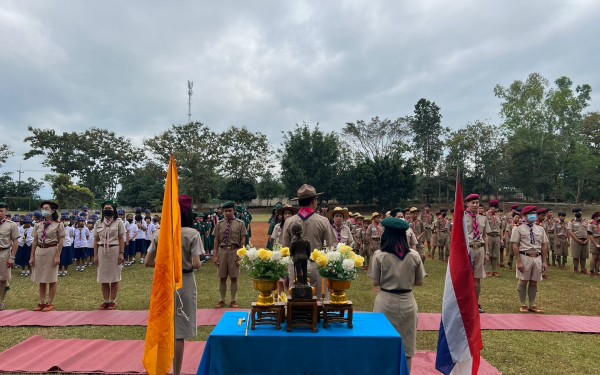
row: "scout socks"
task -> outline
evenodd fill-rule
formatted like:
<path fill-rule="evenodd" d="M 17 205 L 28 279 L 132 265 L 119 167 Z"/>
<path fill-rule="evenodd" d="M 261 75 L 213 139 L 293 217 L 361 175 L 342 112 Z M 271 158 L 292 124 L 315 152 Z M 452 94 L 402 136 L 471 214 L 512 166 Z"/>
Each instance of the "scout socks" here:
<path fill-rule="evenodd" d="M 535 302 L 537 294 L 537 285 L 533 286 L 534 285 L 529 284 L 528 290 L 529 304 L 530 307 L 535 306 Z"/>
<path fill-rule="evenodd" d="M 232 279 L 230 288 L 231 290 L 231 300 L 234 301 L 236 300 L 236 295 L 238 287 L 237 279 Z"/>
<path fill-rule="evenodd" d="M 221 301 L 224 301 L 225 299 L 227 286 L 226 288 L 226 279 L 222 281 L 220 281 L 219 288 L 220 293 L 221 297 Z"/>
<path fill-rule="evenodd" d="M 492 270 L 493 272 L 497 272 L 497 259 L 495 258 L 491 258 L 491 262 Z"/>
<path fill-rule="evenodd" d="M 526 286 L 519 283 L 518 286 L 518 290 L 519 296 L 521 303 L 522 306 L 526 305 L 526 296 L 527 298 L 526 291 Z"/>

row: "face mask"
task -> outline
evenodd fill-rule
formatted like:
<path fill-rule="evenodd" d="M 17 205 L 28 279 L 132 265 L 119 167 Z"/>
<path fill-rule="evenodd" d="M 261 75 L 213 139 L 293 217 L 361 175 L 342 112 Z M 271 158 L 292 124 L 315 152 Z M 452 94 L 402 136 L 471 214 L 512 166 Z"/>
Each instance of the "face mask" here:
<path fill-rule="evenodd" d="M 582 215 L 581 212 L 577 212 L 576 214 L 575 212 L 575 217 L 579 219 L 579 217 L 580 219 Z"/>
<path fill-rule="evenodd" d="M 103 211 L 104 216 L 107 217 L 112 217 L 114 213 L 115 212 L 111 209 L 107 209 Z"/>
<path fill-rule="evenodd" d="M 49 217 L 51 215 L 51 211 L 46 210 L 42 210 L 41 213 L 43 217 Z"/>
<path fill-rule="evenodd" d="M 126 220 L 130 223 L 133 223 L 133 219 L 128 219 Z"/>
<path fill-rule="evenodd" d="M 532 223 L 536 221 L 537 219 L 537 215 L 533 214 L 529 214 L 527 217 L 528 222 Z"/>

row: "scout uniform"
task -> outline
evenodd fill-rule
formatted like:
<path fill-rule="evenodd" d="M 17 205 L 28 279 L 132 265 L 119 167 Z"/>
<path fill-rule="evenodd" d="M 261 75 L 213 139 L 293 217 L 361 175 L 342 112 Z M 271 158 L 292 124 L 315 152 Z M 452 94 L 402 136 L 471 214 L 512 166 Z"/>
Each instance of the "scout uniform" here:
<path fill-rule="evenodd" d="M 119 262 L 119 255 L 124 253 L 124 248 L 121 248 L 120 241 L 125 231 L 125 226 L 121 219 L 109 220 L 105 219 L 98 222 L 95 230 L 94 239 L 97 245 L 97 251 L 95 255 L 98 261 L 97 276 L 97 283 L 113 283 L 121 281 L 121 268 Z"/>
<path fill-rule="evenodd" d="M 440 216 L 436 222 L 435 229 L 437 236 L 438 240 L 437 244 L 439 248 L 439 260 L 447 260 L 449 255 L 448 253 L 449 245 L 448 224 L 448 220 L 445 216 L 445 211 Z"/>
<path fill-rule="evenodd" d="M 517 256 L 517 250 L 521 267 L 516 266 L 516 278 L 519 279 L 518 289 L 521 305 L 520 312 L 525 313 L 529 312 L 540 313 L 543 311 L 535 306 L 535 301 L 537 294 L 537 282 L 542 280 L 543 265 L 546 264 L 545 257 L 547 255 L 548 243 L 548 238 L 546 233 L 542 226 L 532 222 L 528 222 L 526 218 L 522 224 L 518 226 L 512 231 L 511 238 L 511 243 L 515 244 L 514 248 L 515 256 Z M 523 215 L 535 213 L 536 206 L 528 206 L 523 209 Z M 529 305 L 526 304 L 526 294 L 529 298 Z M 529 286 L 526 292 L 527 283 Z"/>
<path fill-rule="evenodd" d="M 574 272 L 579 272 L 579 265 L 581 265 L 581 274 L 587 274 L 586 266 L 585 264 L 586 260 L 589 256 L 588 239 L 588 235 L 587 231 L 589 222 L 581 217 L 581 209 L 577 208 L 572 211 L 576 214 L 576 218 L 569 223 L 568 230 L 570 236 L 572 240 L 571 245 L 571 255 L 573 259 L 574 267 Z M 582 245 L 576 241 L 583 241 Z M 580 218 L 577 218 L 577 214 L 579 214 Z"/>
<path fill-rule="evenodd" d="M 372 254 L 377 250 L 379 250 L 381 245 L 381 236 L 383 232 L 383 228 L 380 224 L 376 224 L 374 219 L 381 216 L 377 211 L 371 215 L 371 220 L 372 222 L 367 229 L 366 235 L 369 241 L 368 246 L 367 256 L 365 263 L 368 268 Z"/>
<path fill-rule="evenodd" d="M 418 242 L 417 247 L 417 251 L 421 256 L 424 261 L 425 258 L 425 252 L 424 248 L 425 236 L 425 228 L 424 224 L 422 220 L 416 219 L 412 219 L 408 221 L 411 228 L 417 238 Z M 410 209 L 410 213 L 418 212 L 418 210 L 415 206 Z"/>
<path fill-rule="evenodd" d="M 554 225 L 554 231 L 556 238 L 555 249 L 555 253 L 558 263 L 559 269 L 565 269 L 566 267 L 569 245 L 568 223 L 564 220 L 566 215 L 566 212 L 558 212 L 559 220 Z"/>
<path fill-rule="evenodd" d="M 552 262 L 552 266 L 556 266 L 556 253 L 555 255 L 556 247 L 556 242 L 555 225 L 557 221 L 554 217 L 547 217 L 544 223 L 544 227 L 548 235 L 549 243 L 549 250 L 551 253 Z M 548 211 L 549 214 L 552 211 Z"/>
<path fill-rule="evenodd" d="M 369 248 L 369 238 L 367 234 L 368 232 L 368 228 L 372 221 L 368 218 L 364 218 L 363 223 L 363 227 L 357 231 L 357 242 L 359 242 L 359 254 L 366 260 L 364 266 L 363 264 L 363 269 L 368 269 L 367 264 L 370 259 Z"/>
<path fill-rule="evenodd" d="M 20 235 L 19 240 L 19 248 L 16 256 L 15 263 L 23 268 L 20 276 L 30 276 L 29 263 L 30 258 L 31 254 L 31 247 L 33 240 L 33 230 L 32 221 L 31 217 L 25 217 L 24 221 L 24 225 L 19 227 L 19 231 Z"/>
<path fill-rule="evenodd" d="M 486 233 L 487 235 L 487 250 L 490 255 L 490 260 L 492 271 L 488 276 L 499 277 L 500 275 L 497 271 L 497 266 L 501 251 L 501 244 L 502 222 L 501 218 L 494 212 L 490 209 L 486 214 L 486 218 L 489 229 Z M 499 207 L 499 200 L 493 200 L 489 202 L 489 207 Z"/>
<path fill-rule="evenodd" d="M 590 251 L 592 254 L 592 259 L 590 265 L 590 271 L 592 277 L 599 277 L 600 263 L 598 260 L 598 256 L 600 252 L 600 212 L 595 212 L 592 216 L 592 220 L 588 226 L 588 233 L 590 242 L 589 245 Z"/>
<path fill-rule="evenodd" d="M 218 275 L 220 279 L 220 289 L 221 299 L 217 306 L 219 308 L 224 306 L 224 300 L 226 292 L 226 281 L 228 277 L 231 278 L 231 298 L 230 307 L 238 307 L 235 299 L 237 291 L 237 282 L 240 272 L 238 261 L 237 250 L 245 245 L 245 238 L 247 234 L 245 223 L 241 220 L 234 218 L 230 219 L 226 218 L 217 223 L 215 230 L 215 237 L 218 243 L 218 248 L 215 249 L 215 259 L 218 260 Z M 228 202 L 222 205 L 223 209 L 234 208 L 234 202 Z"/>
<path fill-rule="evenodd" d="M 343 223 L 338 228 L 334 223 L 330 224 L 336 234 L 336 241 L 330 245 L 335 246 L 339 244 L 350 246 L 354 243 L 354 239 L 352 235 L 351 231 L 349 227 Z M 335 214 L 342 214 L 344 220 L 348 217 L 348 213 L 347 209 L 342 209 L 341 207 L 337 207 L 328 213 L 329 220 L 333 222 L 334 218 Z"/>
<path fill-rule="evenodd" d="M 434 216 L 429 210 L 431 206 L 428 203 L 425 207 L 425 211 L 421 212 L 421 222 L 423 223 L 424 233 L 422 240 L 423 246 L 426 241 L 427 243 L 427 255 L 431 255 L 430 250 L 431 252 L 432 240 L 432 235 L 434 224 Z"/>
<path fill-rule="evenodd" d="M 18 240 L 20 236 L 18 225 L 11 221 L 10 222 L 6 216 L 0 221 L 0 310 L 5 310 L 5 297 L 8 284 L 11 278 L 11 268 L 14 264 L 18 247 Z M 0 201 L 0 208 L 6 210 L 9 206 L 5 203 Z"/>

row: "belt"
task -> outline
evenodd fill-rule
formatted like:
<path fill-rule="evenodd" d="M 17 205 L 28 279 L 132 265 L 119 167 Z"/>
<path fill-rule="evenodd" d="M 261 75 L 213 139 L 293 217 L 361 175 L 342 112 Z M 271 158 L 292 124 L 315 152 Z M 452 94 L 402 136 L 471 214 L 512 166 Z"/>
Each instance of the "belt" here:
<path fill-rule="evenodd" d="M 11 249 L 11 247 L 8 247 L 4 248 L 0 248 L 0 251 L 2 251 Z"/>
<path fill-rule="evenodd" d="M 519 254 L 524 255 L 531 257 L 537 257 L 541 255 L 541 253 L 536 251 L 529 251 L 531 252 L 523 251 L 519 251 Z"/>
<path fill-rule="evenodd" d="M 58 245 L 58 243 L 39 243 L 38 241 L 37 247 L 44 248 L 46 248 L 53 247 Z"/>
<path fill-rule="evenodd" d="M 567 239 L 567 236 L 563 235 L 558 235 L 558 238 L 563 239 Z"/>
<path fill-rule="evenodd" d="M 119 246 L 119 244 L 109 244 L 109 247 Z M 97 246 L 102 247 L 104 246 L 104 244 L 100 244 Z"/>
<path fill-rule="evenodd" d="M 182 270 L 182 273 L 191 273 L 194 271 L 192 270 Z"/>
<path fill-rule="evenodd" d="M 234 249 L 234 246 L 230 245 L 228 246 L 220 246 L 219 249 L 223 249 L 228 250 Z"/>
<path fill-rule="evenodd" d="M 548 234 L 553 234 L 556 232 L 552 231 L 548 231 Z"/>
<path fill-rule="evenodd" d="M 384 288 L 380 288 L 382 291 L 394 294 L 406 294 L 412 292 L 412 289 L 395 289 L 389 290 Z"/>
<path fill-rule="evenodd" d="M 488 233 L 488 236 L 493 237 L 498 237 L 501 235 L 497 233 Z"/>

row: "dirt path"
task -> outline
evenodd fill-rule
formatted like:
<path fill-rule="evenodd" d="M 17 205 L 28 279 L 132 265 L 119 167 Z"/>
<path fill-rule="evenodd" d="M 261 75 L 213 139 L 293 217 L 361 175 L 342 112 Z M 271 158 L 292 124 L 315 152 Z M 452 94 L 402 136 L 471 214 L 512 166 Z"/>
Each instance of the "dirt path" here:
<path fill-rule="evenodd" d="M 252 234 L 251 242 L 254 247 L 259 248 L 266 248 L 268 238 L 267 234 L 269 227 L 269 223 L 252 222 L 251 226 Z"/>

